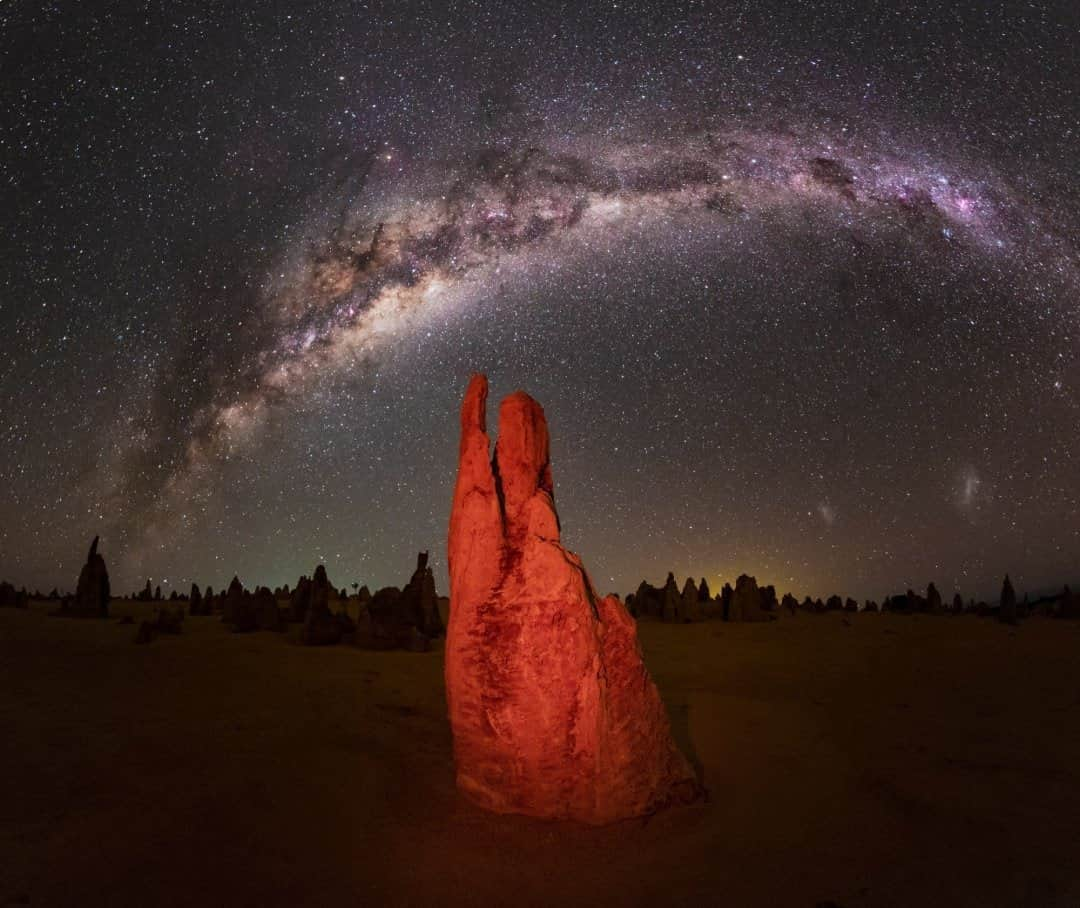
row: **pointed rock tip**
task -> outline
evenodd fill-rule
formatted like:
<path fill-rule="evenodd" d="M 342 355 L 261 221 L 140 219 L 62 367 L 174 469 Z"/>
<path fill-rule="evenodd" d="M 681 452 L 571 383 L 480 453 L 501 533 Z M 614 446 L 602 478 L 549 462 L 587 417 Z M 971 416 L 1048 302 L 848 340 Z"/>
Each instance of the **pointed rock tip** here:
<path fill-rule="evenodd" d="M 507 509 L 531 496 L 539 487 L 550 493 L 552 488 L 549 447 L 549 434 L 543 407 L 524 391 L 517 391 L 504 399 L 500 405 L 498 438 L 496 452 L 499 473 Z"/>
<path fill-rule="evenodd" d="M 486 405 L 488 390 L 488 379 L 483 373 L 474 373 L 471 377 L 463 399 L 461 411 L 461 423 L 464 436 L 466 430 L 478 430 L 486 433 Z"/>

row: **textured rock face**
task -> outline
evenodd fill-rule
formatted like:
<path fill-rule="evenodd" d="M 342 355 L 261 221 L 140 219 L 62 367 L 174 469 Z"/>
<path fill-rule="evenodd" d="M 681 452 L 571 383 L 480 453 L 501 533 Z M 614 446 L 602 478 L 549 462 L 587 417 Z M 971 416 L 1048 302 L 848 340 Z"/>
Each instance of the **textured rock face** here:
<path fill-rule="evenodd" d="M 447 695 L 459 789 L 481 806 L 494 811 L 602 823 L 642 815 L 674 801 L 696 798 L 700 789 L 686 761 L 674 745 L 664 707 L 642 661 L 634 621 L 616 597 L 598 598 L 579 558 L 561 546 L 559 522 L 553 503 L 546 420 L 540 405 L 520 391 L 505 399 L 500 410 L 500 435 L 492 464 L 485 422 L 487 379 L 474 375 L 466 393 L 461 414 L 462 435 L 449 538 L 451 605 L 446 648 Z"/>

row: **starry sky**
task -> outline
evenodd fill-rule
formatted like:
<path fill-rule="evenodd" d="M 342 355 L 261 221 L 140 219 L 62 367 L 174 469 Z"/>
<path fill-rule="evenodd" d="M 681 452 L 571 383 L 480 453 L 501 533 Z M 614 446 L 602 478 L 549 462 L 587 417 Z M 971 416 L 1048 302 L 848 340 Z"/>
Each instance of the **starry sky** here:
<path fill-rule="evenodd" d="M 744 571 L 795 595 L 880 597 L 934 580 L 945 596 L 993 597 L 1007 569 L 1022 593 L 1080 582 L 1080 20 L 1075 2 L 619 2 L 29 3 L 0 3 L 0 575 L 31 588 L 73 587 L 90 538 L 98 533 L 116 590 L 242 581 L 282 585 L 323 560 L 334 583 L 403 584 L 425 548 L 445 589 L 445 537 L 456 464 L 458 407 L 470 372 L 488 373 L 493 400 L 522 387 L 546 406 L 563 540 L 582 554 L 600 591 L 630 592 L 644 578 L 706 576 L 714 587 Z"/>

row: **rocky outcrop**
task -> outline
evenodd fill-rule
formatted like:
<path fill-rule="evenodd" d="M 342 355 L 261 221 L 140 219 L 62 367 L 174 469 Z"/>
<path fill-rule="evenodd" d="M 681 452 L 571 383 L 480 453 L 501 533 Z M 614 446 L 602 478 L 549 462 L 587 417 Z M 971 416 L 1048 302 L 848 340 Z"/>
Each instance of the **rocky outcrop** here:
<path fill-rule="evenodd" d="M 720 596 L 721 602 L 721 616 L 724 621 L 731 621 L 731 608 L 734 594 L 734 590 L 729 583 L 725 583 L 722 587 Z"/>
<path fill-rule="evenodd" d="M 428 564 L 428 552 L 420 552 L 417 559 L 417 566 L 409 582 L 401 593 L 397 609 L 402 623 L 413 628 L 429 640 L 443 635 L 444 629 L 437 605 L 437 597 L 433 573 Z"/>
<path fill-rule="evenodd" d="M 1071 589 L 1069 585 L 1065 585 L 1062 593 L 1058 599 L 1057 607 L 1054 613 L 1056 617 L 1070 620 L 1080 618 L 1080 594 L 1074 593 Z"/>
<path fill-rule="evenodd" d="M 311 603 L 311 582 L 307 576 L 301 576 L 290 596 L 289 615 L 289 621 L 303 623 Z"/>
<path fill-rule="evenodd" d="M 0 582 L 0 608 L 28 608 L 28 596 L 25 589 L 17 590 L 11 583 L 5 582 Z"/>
<path fill-rule="evenodd" d="M 661 612 L 661 619 L 667 622 L 676 622 L 681 620 L 682 598 L 673 574 L 669 572 L 665 585 L 662 591 Z"/>
<path fill-rule="evenodd" d="M 942 598 L 935 584 L 932 581 L 928 586 L 925 601 L 925 610 L 933 614 L 940 614 L 943 610 L 943 605 Z"/>
<path fill-rule="evenodd" d="M 225 594 L 222 609 L 222 621 L 226 624 L 236 627 L 254 622 L 245 620 L 248 616 L 244 614 L 244 588 L 238 577 L 234 575 Z M 245 625 L 244 630 L 252 629 Z"/>
<path fill-rule="evenodd" d="M 306 610 L 301 638 L 303 643 L 309 645 L 331 645 L 340 642 L 342 635 L 342 627 L 335 614 L 330 611 L 329 604 L 331 586 L 324 566 L 319 564 L 309 585 L 310 598 Z"/>
<path fill-rule="evenodd" d="M 702 620 L 702 610 L 700 602 L 698 589 L 693 579 L 688 577 L 685 582 L 681 595 L 680 613 L 677 619 L 686 622 L 694 622 Z"/>
<path fill-rule="evenodd" d="M 500 435 L 492 462 L 485 418 L 487 381 L 474 375 L 462 403 L 459 466 L 449 529 L 449 563 L 452 605 L 446 643 L 446 686 L 459 790 L 492 811 L 602 823 L 647 814 L 670 802 L 695 798 L 701 791 L 687 762 L 674 745 L 663 703 L 643 664 L 633 619 L 616 597 L 599 598 L 579 558 L 562 547 L 554 502 L 546 420 L 540 405 L 522 391 L 509 396 L 500 408 Z"/>
<path fill-rule="evenodd" d="M 99 537 L 95 537 L 88 552 L 87 561 L 81 569 L 74 598 L 63 603 L 59 613 L 66 616 L 104 618 L 108 616 L 108 609 L 110 597 L 110 584 L 107 569 L 103 558 L 97 551 Z"/>
<path fill-rule="evenodd" d="M 762 609 L 767 613 L 770 618 L 775 618 L 779 608 L 779 604 L 776 593 L 775 586 L 770 584 L 760 588 Z"/>
<path fill-rule="evenodd" d="M 633 616 L 639 618 L 659 618 L 662 611 L 662 598 L 661 591 L 647 582 L 643 580 L 635 593 L 627 596 L 626 607 Z"/>
<path fill-rule="evenodd" d="M 747 621 L 760 621 L 771 620 L 776 616 L 765 609 L 765 603 L 761 592 L 754 577 L 743 574 L 738 577 L 731 598 L 729 607 L 727 611 L 727 620 L 740 622 Z"/>
<path fill-rule="evenodd" d="M 284 631 L 284 622 L 274 594 L 267 586 L 261 586 L 256 589 L 252 602 L 254 623 L 257 629 L 275 632 Z"/>
<path fill-rule="evenodd" d="M 1008 575 L 1005 575 L 999 600 L 998 613 L 998 619 L 1006 623 L 1015 624 L 1017 620 L 1017 605 L 1015 592 Z"/>
<path fill-rule="evenodd" d="M 204 603 L 201 591 L 197 584 L 192 583 L 189 598 L 188 611 L 190 615 L 194 616 L 209 615 L 209 604 L 204 608 Z M 212 595 L 208 587 L 208 596 Z"/>

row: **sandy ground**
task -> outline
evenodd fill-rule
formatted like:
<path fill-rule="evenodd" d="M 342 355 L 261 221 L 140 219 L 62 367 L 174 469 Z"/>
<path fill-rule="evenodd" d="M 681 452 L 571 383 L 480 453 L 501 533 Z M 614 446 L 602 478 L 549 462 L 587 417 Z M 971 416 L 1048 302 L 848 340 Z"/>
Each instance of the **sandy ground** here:
<path fill-rule="evenodd" d="M 1080 624 L 1032 620 L 1017 630 L 972 617 L 799 616 L 768 625 L 640 626 L 646 659 L 667 701 L 677 735 L 710 789 L 710 803 L 600 829 L 484 814 L 456 796 L 443 696 L 441 655 L 302 648 L 272 634 L 233 636 L 214 618 L 188 619 L 185 634 L 137 647 L 130 624 L 48 618 L 44 602 L 26 611 L 0 610 L 0 905 L 470 905 L 1069 906 L 1080 905 Z M 149 608 L 116 602 L 115 615 Z"/>

